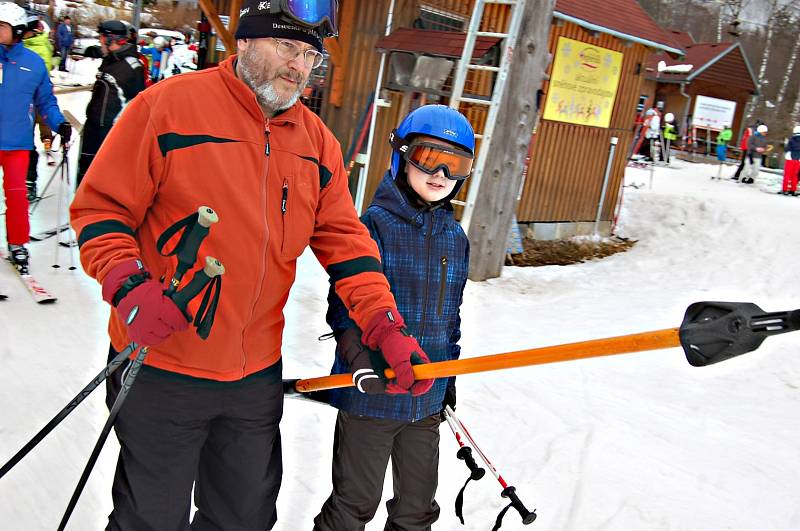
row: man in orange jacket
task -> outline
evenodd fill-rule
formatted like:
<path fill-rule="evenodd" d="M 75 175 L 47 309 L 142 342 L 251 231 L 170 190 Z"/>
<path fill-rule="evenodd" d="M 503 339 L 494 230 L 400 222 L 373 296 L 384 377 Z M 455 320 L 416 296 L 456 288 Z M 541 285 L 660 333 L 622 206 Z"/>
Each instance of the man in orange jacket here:
<path fill-rule="evenodd" d="M 380 350 L 397 375 L 397 384 L 407 390 L 414 384 L 411 355 L 429 361 L 415 339 L 406 334 L 380 263 L 378 248 L 358 219 L 350 199 L 340 146 L 319 118 L 297 101 L 313 69 L 321 64 L 322 38 L 335 34 L 336 0 L 300 3 L 245 1 L 236 35 L 238 53 L 215 68 L 170 78 L 143 92 L 126 107 L 90 167 L 71 207 L 72 224 L 78 232 L 82 266 L 102 284 L 103 299 L 112 304 L 109 328 L 113 355 L 131 341 L 152 347 L 114 427 L 122 446 L 112 491 L 114 504 L 107 530 L 183 530 L 189 527 L 190 495 L 194 482 L 196 511 L 191 530 L 270 530 L 276 522 L 275 504 L 282 475 L 279 423 L 282 413 L 281 339 L 284 323 L 282 311 L 295 277 L 297 257 L 310 245 L 370 347 Z M 222 260 L 227 272 L 212 332 L 205 342 L 192 333 L 177 333 L 187 328 L 187 319 L 164 293 L 159 278 L 171 278 L 175 265 L 156 251 L 156 240 L 168 226 L 207 203 L 221 218 L 203 244 L 202 253 Z M 196 301 L 188 310 L 197 313 Z"/>

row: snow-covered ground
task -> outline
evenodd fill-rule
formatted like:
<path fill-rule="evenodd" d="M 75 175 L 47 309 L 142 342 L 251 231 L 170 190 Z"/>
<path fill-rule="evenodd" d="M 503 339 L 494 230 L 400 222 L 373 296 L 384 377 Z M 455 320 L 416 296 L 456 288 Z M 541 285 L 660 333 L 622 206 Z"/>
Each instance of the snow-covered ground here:
<path fill-rule="evenodd" d="M 689 367 L 680 348 L 459 377 L 459 415 L 495 466 L 539 518 L 529 527 L 523 526 L 514 512 L 507 513 L 503 529 L 553 531 L 800 530 L 800 358 L 800 333 L 769 338 L 757 352 L 706 368 Z M 657 168 L 650 190 L 647 170 L 628 169 L 627 183 L 646 183 L 642 189 L 626 188 L 618 233 L 640 241 L 631 251 L 599 261 L 565 267 L 505 268 L 502 278 L 467 285 L 463 312 L 463 356 L 475 356 L 679 326 L 687 305 L 698 300 L 752 301 L 768 311 L 796 309 L 800 300 L 800 198 L 783 197 L 727 181 L 710 181 L 714 166 L 676 162 L 676 168 Z M 11 271 L 0 267 L 0 290 L 11 298 L 0 303 L 0 463 L 5 462 L 104 366 L 107 346 L 105 331 L 107 312 L 95 283 L 78 270 L 53 269 L 54 241 L 32 244 L 33 273 L 60 299 L 54 306 L 35 306 Z M 0 482 L 0 528 L 7 530 L 55 529 L 106 417 L 102 389 L 91 396 Z M 282 425 L 285 468 L 277 531 L 310 529 L 312 519 L 329 493 L 334 409 L 318 404 L 288 399 Z M 300 259 L 298 279 L 286 310 L 284 361 L 286 377 L 312 377 L 328 373 L 333 344 L 315 339 L 327 331 L 324 319 L 327 277 L 309 252 Z M 453 501 L 467 474 L 447 426 L 443 426 L 438 500 L 443 510 L 436 530 L 488 530 L 504 504 L 498 483 L 489 475 L 468 486 L 464 504 L 466 526 L 460 526 L 453 512 Z M 72 517 L 69 530 L 101 530 L 111 509 L 110 489 L 118 445 L 111 436 Z M 33 219 L 33 232 L 56 225 L 56 198 L 46 199 Z M 61 103 L 81 119 L 88 92 L 60 96 Z M 368 530 L 382 529 L 386 510 L 382 508 Z M 53 172 L 43 165 L 40 180 Z M 392 497 L 389 481 L 383 499 Z M 69 264 L 62 247 L 59 261 Z"/>

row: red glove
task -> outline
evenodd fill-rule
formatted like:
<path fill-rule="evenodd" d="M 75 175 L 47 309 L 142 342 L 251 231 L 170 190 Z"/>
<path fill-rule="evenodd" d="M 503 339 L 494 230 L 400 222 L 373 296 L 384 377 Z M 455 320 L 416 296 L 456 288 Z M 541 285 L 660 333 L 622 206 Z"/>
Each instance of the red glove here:
<path fill-rule="evenodd" d="M 412 364 L 430 363 L 430 360 L 417 341 L 407 330 L 402 316 L 394 309 L 386 309 L 378 312 L 370 321 L 363 333 L 362 338 L 363 343 L 371 349 L 381 351 L 385 359 L 396 375 L 394 384 L 403 390 L 410 391 L 413 396 L 418 396 L 424 394 L 432 387 L 434 380 L 430 379 L 415 381 L 412 368 Z M 387 385 L 387 393 L 396 391 Z"/>
<path fill-rule="evenodd" d="M 172 299 L 164 295 L 164 287 L 158 282 L 152 279 L 139 260 L 132 260 L 118 265 L 103 280 L 103 299 L 116 307 L 119 315 L 126 323 L 130 339 L 139 345 L 154 346 L 162 342 L 176 332 L 185 330 L 189 324 L 187 317 L 175 304 Z"/>

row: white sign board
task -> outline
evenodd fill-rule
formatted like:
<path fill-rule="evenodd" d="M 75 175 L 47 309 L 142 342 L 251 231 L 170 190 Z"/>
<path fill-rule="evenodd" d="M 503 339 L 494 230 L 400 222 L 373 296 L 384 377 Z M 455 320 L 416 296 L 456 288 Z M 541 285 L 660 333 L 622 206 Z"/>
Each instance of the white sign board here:
<path fill-rule="evenodd" d="M 696 97 L 692 121 L 693 127 L 706 128 L 716 130 L 722 130 L 724 123 L 732 127 L 737 102 L 698 95 Z"/>

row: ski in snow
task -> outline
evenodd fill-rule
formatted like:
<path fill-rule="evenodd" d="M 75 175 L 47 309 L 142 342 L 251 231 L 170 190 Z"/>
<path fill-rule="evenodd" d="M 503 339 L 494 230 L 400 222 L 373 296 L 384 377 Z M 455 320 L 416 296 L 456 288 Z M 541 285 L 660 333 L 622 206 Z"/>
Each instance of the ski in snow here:
<path fill-rule="evenodd" d="M 37 304 L 48 304 L 56 302 L 57 298 L 51 294 L 37 282 L 35 278 L 28 273 L 21 273 L 18 268 L 14 265 L 3 251 L 0 251 L 0 259 L 8 263 L 9 267 L 14 271 L 21 280 Z"/>
<path fill-rule="evenodd" d="M 57 227 L 38 233 L 30 235 L 30 240 L 38 242 L 38 241 L 42 241 L 56 235 L 58 233 L 66 231 L 70 228 L 69 224 L 62 224 Z"/>

